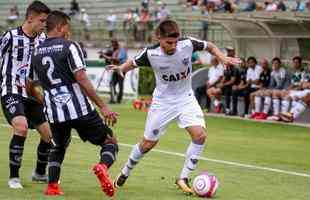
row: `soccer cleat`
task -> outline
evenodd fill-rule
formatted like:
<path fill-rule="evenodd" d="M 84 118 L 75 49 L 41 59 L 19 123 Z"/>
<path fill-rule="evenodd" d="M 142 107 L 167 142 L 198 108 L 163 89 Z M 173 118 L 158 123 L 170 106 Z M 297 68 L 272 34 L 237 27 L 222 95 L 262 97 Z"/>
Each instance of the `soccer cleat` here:
<path fill-rule="evenodd" d="M 114 182 L 114 187 L 117 188 L 122 187 L 126 181 L 128 177 L 128 176 L 123 175 L 125 174 L 120 173 Z"/>
<path fill-rule="evenodd" d="M 44 193 L 45 195 L 52 196 L 64 195 L 64 193 L 60 187 L 61 186 L 57 183 L 49 183 Z"/>
<path fill-rule="evenodd" d="M 35 171 L 33 171 L 31 178 L 33 182 L 37 182 L 46 183 L 48 182 L 48 176 L 46 174 L 42 175 L 39 174 Z"/>
<path fill-rule="evenodd" d="M 289 123 L 294 121 L 294 118 L 292 113 L 286 112 L 288 113 L 280 113 L 280 119 L 285 122 L 289 122 Z"/>
<path fill-rule="evenodd" d="M 261 113 L 257 112 L 255 112 L 251 114 L 250 118 L 252 119 L 256 119 L 256 117 Z"/>
<path fill-rule="evenodd" d="M 109 176 L 107 166 L 103 164 L 97 164 L 93 167 L 93 171 L 94 173 L 97 177 L 101 185 L 102 190 L 107 196 L 111 197 L 113 196 L 115 192 L 115 187 L 114 189 L 113 183 L 110 179 Z"/>
<path fill-rule="evenodd" d="M 268 117 L 267 120 L 275 121 L 279 121 L 280 119 L 280 117 L 276 115 L 275 115 Z"/>
<path fill-rule="evenodd" d="M 179 178 L 181 179 L 177 179 L 175 183 L 185 194 L 189 194 L 189 195 L 193 194 L 193 190 L 191 188 L 189 184 L 189 182 L 188 178 Z"/>
<path fill-rule="evenodd" d="M 220 105 L 219 103 L 216 107 L 215 105 L 215 113 L 221 113 L 222 107 L 221 103 Z"/>
<path fill-rule="evenodd" d="M 268 116 L 266 113 L 260 112 L 262 113 L 258 113 L 255 118 L 255 119 L 260 120 L 265 120 L 269 117 Z"/>
<path fill-rule="evenodd" d="M 11 178 L 8 180 L 8 184 L 9 188 L 14 189 L 23 189 L 23 187 L 19 178 Z"/>

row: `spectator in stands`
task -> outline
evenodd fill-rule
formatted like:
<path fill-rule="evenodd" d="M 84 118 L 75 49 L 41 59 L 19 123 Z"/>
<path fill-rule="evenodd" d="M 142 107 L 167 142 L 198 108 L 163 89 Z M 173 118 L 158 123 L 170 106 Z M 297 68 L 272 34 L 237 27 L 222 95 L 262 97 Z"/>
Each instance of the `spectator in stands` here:
<path fill-rule="evenodd" d="M 255 0 L 247 0 L 245 7 L 243 10 L 243 11 L 248 12 L 255 11 L 256 9 L 256 4 Z"/>
<path fill-rule="evenodd" d="M 226 12 L 233 13 L 233 10 L 231 2 L 226 0 L 221 0 L 219 5 L 218 6 L 216 11 L 221 12 Z"/>
<path fill-rule="evenodd" d="M 80 10 L 78 2 L 76 0 L 72 0 L 70 3 L 70 12 L 71 10 L 70 15 L 73 16 L 78 13 L 80 12 Z"/>
<path fill-rule="evenodd" d="M 209 24 L 207 20 L 205 19 L 202 22 L 202 38 L 203 40 L 207 40 L 208 38 L 208 32 Z M 208 9 L 211 9 L 207 6 L 203 6 L 202 11 L 202 16 L 205 18 L 207 18 L 208 17 L 210 12 L 211 12 L 213 11 Z"/>
<path fill-rule="evenodd" d="M 158 13 L 158 17 L 160 20 L 161 21 L 165 20 L 166 19 L 170 16 L 170 12 L 168 8 L 167 8 L 165 3 L 162 3 L 162 5 Z"/>
<path fill-rule="evenodd" d="M 277 5 L 273 0 L 269 0 L 264 2 L 265 6 L 265 11 L 267 11 L 272 12 L 277 11 Z"/>
<path fill-rule="evenodd" d="M 148 10 L 149 8 L 149 6 L 150 0 L 141 0 L 141 7 L 144 9 Z"/>
<path fill-rule="evenodd" d="M 114 14 L 113 10 L 110 10 L 110 14 L 106 17 L 107 27 L 107 28 L 109 35 L 110 38 L 114 38 L 116 33 L 115 34 L 116 30 L 117 22 L 117 17 L 115 13 Z"/>
<path fill-rule="evenodd" d="M 286 9 L 286 5 L 283 0 L 279 0 L 277 3 L 277 10 L 280 11 L 286 11 L 287 7 Z"/>
<path fill-rule="evenodd" d="M 149 28 L 149 23 L 151 18 L 150 14 L 148 10 L 143 8 L 144 9 L 141 9 L 140 19 L 137 26 L 139 35 L 139 41 L 144 42 L 146 41 L 148 33 L 150 32 L 148 28 Z"/>
<path fill-rule="evenodd" d="M 252 113 L 251 118 L 255 118 L 254 119 L 259 115 L 261 115 L 261 107 L 263 99 L 263 97 L 268 89 L 270 84 L 271 75 L 271 71 L 269 67 L 269 64 L 267 59 L 262 59 L 260 62 L 260 66 L 262 67 L 262 71 L 259 78 L 258 87 L 259 90 L 251 94 L 250 96 L 252 108 Z M 269 111 L 265 112 L 268 113 L 268 112 Z"/>
<path fill-rule="evenodd" d="M 126 36 L 127 36 L 126 39 L 129 40 L 130 35 L 132 35 L 134 23 L 134 19 L 136 18 L 135 14 L 136 15 L 131 8 L 128 8 L 126 13 L 124 14 L 123 23 L 123 30 Z"/>
<path fill-rule="evenodd" d="M 208 72 L 208 79 L 204 88 L 203 93 L 204 95 L 207 94 L 207 107 L 209 111 L 210 107 L 211 100 L 214 96 L 214 102 L 215 112 L 219 113 L 221 110 L 221 96 L 219 92 L 218 91 L 217 85 L 219 84 L 223 76 L 224 70 L 223 65 L 220 63 L 219 62 L 217 58 L 213 57 L 211 60 L 211 66 Z"/>
<path fill-rule="evenodd" d="M 90 23 L 89 15 L 87 14 L 85 9 L 83 7 L 81 10 L 80 18 L 80 22 L 81 22 L 83 26 L 84 36 L 87 41 L 91 40 L 90 39 L 90 36 L 91 22 Z"/>
<path fill-rule="evenodd" d="M 7 22 L 9 27 L 11 27 L 15 26 L 15 22 L 17 21 L 19 17 L 19 13 L 17 5 L 14 5 L 11 9 L 10 7 L 10 12 L 7 18 Z"/>
<path fill-rule="evenodd" d="M 307 0 L 305 3 L 306 8 L 309 13 L 310 11 L 310 0 Z"/>
<path fill-rule="evenodd" d="M 293 11 L 300 12 L 304 11 L 305 7 L 304 1 L 303 3 L 301 0 L 296 0 L 296 6 L 293 10 Z"/>
<path fill-rule="evenodd" d="M 199 5 L 199 1 L 197 0 L 187 0 L 186 6 L 189 7 L 191 7 L 192 10 L 197 10 Z"/>

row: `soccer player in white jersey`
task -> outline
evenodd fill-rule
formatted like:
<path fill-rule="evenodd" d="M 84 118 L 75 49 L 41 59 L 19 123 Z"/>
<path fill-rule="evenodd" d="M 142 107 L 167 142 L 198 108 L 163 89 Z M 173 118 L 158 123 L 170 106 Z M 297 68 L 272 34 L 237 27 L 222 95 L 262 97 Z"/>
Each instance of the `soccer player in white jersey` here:
<path fill-rule="evenodd" d="M 179 127 L 186 129 L 190 136 L 192 141 L 187 150 L 184 166 L 179 179 L 175 182 L 185 193 L 193 193 L 188 183 L 188 179 L 191 172 L 196 168 L 199 156 L 203 153 L 206 137 L 205 122 L 203 113 L 194 96 L 191 86 L 191 77 L 192 71 L 191 56 L 193 51 L 197 51 L 206 50 L 218 58 L 218 60 L 224 64 L 239 64 L 240 60 L 237 58 L 226 57 L 212 42 L 202 41 L 192 38 L 180 39 L 180 32 L 177 23 L 171 20 L 165 20 L 160 23 L 156 30 L 156 36 L 159 44 L 149 48 L 145 48 L 142 52 L 133 59 L 119 66 L 112 65 L 109 68 L 122 74 L 137 67 L 144 66 L 150 67 L 154 70 L 156 79 L 156 87 L 153 93 L 152 103 L 149 110 L 145 127 L 144 138 L 133 148 L 128 160 L 114 183 L 115 187 L 119 187 L 124 184 L 133 169 L 142 157 L 156 145 L 159 139 L 164 133 L 168 124 L 175 119 Z"/>

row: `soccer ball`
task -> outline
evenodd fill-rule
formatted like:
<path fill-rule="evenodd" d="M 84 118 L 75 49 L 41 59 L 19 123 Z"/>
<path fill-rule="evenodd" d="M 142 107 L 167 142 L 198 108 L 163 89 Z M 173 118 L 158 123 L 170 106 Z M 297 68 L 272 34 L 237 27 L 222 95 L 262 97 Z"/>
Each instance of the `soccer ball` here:
<path fill-rule="evenodd" d="M 210 198 L 214 197 L 219 186 L 219 182 L 215 175 L 210 175 L 206 172 L 204 172 L 202 173 L 196 177 L 195 178 L 192 185 L 193 190 L 199 197 Z"/>

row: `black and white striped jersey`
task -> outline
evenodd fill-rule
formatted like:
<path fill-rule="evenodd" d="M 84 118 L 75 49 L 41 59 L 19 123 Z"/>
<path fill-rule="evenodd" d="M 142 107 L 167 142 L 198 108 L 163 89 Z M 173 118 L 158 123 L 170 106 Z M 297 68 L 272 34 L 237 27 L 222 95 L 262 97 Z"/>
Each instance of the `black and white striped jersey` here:
<path fill-rule="evenodd" d="M 85 70 L 85 62 L 83 58 L 83 54 L 78 44 L 72 41 L 66 40 L 62 38 L 48 38 L 36 48 L 31 60 L 29 76 L 32 79 L 39 80 L 44 92 L 45 113 L 50 123 L 59 123 L 79 118 L 88 114 L 94 110 L 94 108 L 90 101 L 84 93 L 74 77 L 74 73 L 80 70 Z"/>
<path fill-rule="evenodd" d="M 1 96 L 9 94 L 17 94 L 22 96 L 27 97 L 25 86 L 26 78 L 28 74 L 29 64 L 30 59 L 33 52 L 36 47 L 46 38 L 44 33 L 41 34 L 35 37 L 29 37 L 23 32 L 22 27 L 18 27 L 8 31 L 1 37 L 0 42 L 0 56 L 2 59 L 0 78 L 1 88 Z"/>

